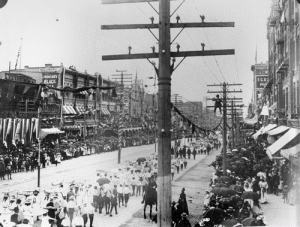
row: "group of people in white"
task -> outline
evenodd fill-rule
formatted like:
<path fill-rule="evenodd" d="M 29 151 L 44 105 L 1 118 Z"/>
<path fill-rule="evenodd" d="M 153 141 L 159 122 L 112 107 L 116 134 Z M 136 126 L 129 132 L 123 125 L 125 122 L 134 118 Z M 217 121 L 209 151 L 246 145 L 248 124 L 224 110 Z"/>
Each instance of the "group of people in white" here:
<path fill-rule="evenodd" d="M 54 226 L 63 227 L 80 227 L 93 226 L 94 216 L 100 214 L 112 216 L 117 214 L 120 207 L 127 208 L 131 196 L 138 196 L 142 197 L 146 186 L 151 181 L 155 181 L 157 174 L 157 158 L 155 154 L 151 157 L 145 158 L 138 162 L 130 163 L 121 168 L 108 171 L 98 170 L 94 180 L 78 182 L 64 182 L 63 180 L 54 182 L 51 189 L 43 189 L 39 188 L 32 191 L 23 191 L 4 193 L 0 208 L 0 215 L 7 226 L 15 226 L 19 224 L 24 224 L 32 226 L 39 221 L 41 227 L 50 227 Z M 173 178 L 176 171 L 180 172 L 176 168 L 182 169 L 188 164 L 181 160 L 173 159 L 172 172 Z"/>

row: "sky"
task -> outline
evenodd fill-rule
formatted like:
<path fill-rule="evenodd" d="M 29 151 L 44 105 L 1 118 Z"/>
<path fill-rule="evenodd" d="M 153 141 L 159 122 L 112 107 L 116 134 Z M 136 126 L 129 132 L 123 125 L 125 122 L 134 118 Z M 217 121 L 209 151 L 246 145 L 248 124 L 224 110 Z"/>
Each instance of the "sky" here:
<path fill-rule="evenodd" d="M 101 25 L 118 24 L 150 24 L 150 17 L 154 17 L 154 23 L 158 23 L 158 15 L 148 3 L 135 3 L 102 5 L 100 0 L 8 0 L 7 5 L 0 9 L 0 71 L 8 70 L 10 61 L 12 69 L 16 63 L 18 51 L 22 43 L 21 53 L 18 62 L 18 68 L 26 66 L 35 67 L 43 66 L 48 63 L 59 66 L 62 62 L 66 67 L 74 65 L 78 71 L 86 71 L 91 74 L 98 72 L 105 78 L 118 74 L 116 70 L 127 70 L 126 74 L 134 79 L 136 75 L 147 85 L 152 85 L 154 81 L 147 78 L 155 76 L 154 68 L 146 59 L 134 60 L 102 61 L 102 55 L 128 54 L 128 46 L 132 47 L 131 53 L 150 53 L 153 45 L 158 50 L 157 40 L 147 29 L 135 30 L 101 30 Z M 176 15 L 180 16 L 180 22 L 201 22 L 200 15 L 205 15 L 205 22 L 235 22 L 235 28 L 185 28 L 171 46 L 171 51 L 176 51 L 176 45 L 179 44 L 182 51 L 202 50 L 201 43 L 205 43 L 205 49 L 235 49 L 235 55 L 202 57 L 190 57 L 185 59 L 172 75 L 171 94 L 181 94 L 183 101 L 202 101 L 207 97 L 212 98 L 215 94 L 207 93 L 207 91 L 220 91 L 219 87 L 209 88 L 207 84 L 234 83 L 241 83 L 243 86 L 231 86 L 228 90 L 243 90 L 241 94 L 237 93 L 229 96 L 242 98 L 245 105 L 250 104 L 253 87 L 253 73 L 250 66 L 255 64 L 255 56 L 257 52 L 257 63 L 268 61 L 267 21 L 271 8 L 271 0 L 185 0 L 181 7 L 177 10 L 171 18 L 171 23 L 176 23 Z M 171 1 L 171 13 L 175 10 L 183 0 Z M 181 30 L 171 29 L 171 40 Z M 154 87 L 150 86 L 145 90 L 150 93 L 154 93 Z M 153 7 L 158 10 L 158 2 L 152 2 Z M 154 35 L 158 36 L 158 31 L 153 30 Z M 151 59 L 157 63 L 158 59 Z M 182 59 L 178 58 L 176 64 Z"/>

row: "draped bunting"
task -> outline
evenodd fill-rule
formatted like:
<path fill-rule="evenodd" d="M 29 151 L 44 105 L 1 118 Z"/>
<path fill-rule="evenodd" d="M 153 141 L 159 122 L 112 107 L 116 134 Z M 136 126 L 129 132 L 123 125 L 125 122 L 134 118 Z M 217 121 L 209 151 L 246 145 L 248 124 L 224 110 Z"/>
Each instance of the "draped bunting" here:
<path fill-rule="evenodd" d="M 171 105 L 176 113 L 181 117 L 183 122 L 187 122 L 190 128 L 192 125 L 192 132 L 193 134 L 196 130 L 196 128 L 202 131 L 206 134 L 208 132 L 213 132 L 214 134 L 214 131 L 218 129 L 221 125 L 222 121 L 222 118 L 220 121 L 218 125 L 212 129 L 209 129 L 203 128 L 195 124 L 184 115 L 172 102 Z M 182 126 L 183 125 L 179 126 L 182 127 Z M 182 123 L 181 121 L 180 124 Z"/>
<path fill-rule="evenodd" d="M 95 90 L 93 89 L 107 90 L 111 90 L 117 88 L 114 86 L 101 87 L 99 86 L 90 86 L 86 87 L 74 88 L 69 87 L 59 88 L 48 86 L 44 84 L 41 84 L 41 86 L 46 87 L 48 89 L 50 89 L 60 91 L 67 92 L 78 93 L 84 91 L 90 91 L 90 89 L 91 89 Z"/>

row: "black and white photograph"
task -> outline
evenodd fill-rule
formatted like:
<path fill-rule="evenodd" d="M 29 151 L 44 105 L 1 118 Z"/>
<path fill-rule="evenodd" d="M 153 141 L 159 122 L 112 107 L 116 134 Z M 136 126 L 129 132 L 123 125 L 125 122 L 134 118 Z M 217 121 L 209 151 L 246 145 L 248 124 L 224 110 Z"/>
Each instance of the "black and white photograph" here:
<path fill-rule="evenodd" d="M 300 0 L 51 0 L 0 0 L 0 227 L 235 227 L 258 226 L 297 227 L 300 223 Z"/>

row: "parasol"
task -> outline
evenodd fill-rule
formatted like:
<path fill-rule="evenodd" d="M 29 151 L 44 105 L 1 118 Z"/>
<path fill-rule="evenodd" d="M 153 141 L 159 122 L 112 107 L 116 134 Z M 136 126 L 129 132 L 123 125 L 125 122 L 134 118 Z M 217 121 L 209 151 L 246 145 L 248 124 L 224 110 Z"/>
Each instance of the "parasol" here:
<path fill-rule="evenodd" d="M 220 224 L 225 227 L 231 227 L 237 224 L 239 222 L 237 220 L 233 219 L 227 219 L 223 221 L 220 223 Z"/>
<path fill-rule="evenodd" d="M 225 211 L 219 208 L 212 208 L 208 210 L 203 214 L 203 218 L 209 218 L 212 223 L 216 224 L 220 224 L 224 219 L 227 215 Z"/>
<path fill-rule="evenodd" d="M 97 180 L 97 182 L 100 186 L 101 185 L 107 184 L 110 183 L 110 180 L 104 177 L 100 178 Z"/>
<path fill-rule="evenodd" d="M 243 194 L 241 196 L 242 199 L 247 199 L 258 200 L 260 197 L 260 195 L 255 192 L 251 191 L 246 191 L 248 192 L 243 192 Z"/>
<path fill-rule="evenodd" d="M 228 185 L 224 183 L 219 183 L 214 186 L 216 187 L 220 187 L 218 188 L 223 187 L 228 188 Z"/>
<path fill-rule="evenodd" d="M 232 178 L 228 176 L 222 176 L 218 178 L 218 182 L 231 182 L 232 180 Z"/>
<path fill-rule="evenodd" d="M 220 189 L 220 191 L 216 194 L 219 196 L 225 197 L 229 197 L 236 194 L 237 193 L 233 190 L 228 188 L 224 188 Z"/>
<path fill-rule="evenodd" d="M 252 222 L 255 221 L 255 218 L 254 218 L 248 217 L 250 218 L 247 218 L 242 221 L 242 225 L 245 226 L 252 226 Z"/>
<path fill-rule="evenodd" d="M 244 189 L 243 186 L 239 185 L 231 185 L 233 186 L 229 187 L 238 193 L 243 193 Z"/>
<path fill-rule="evenodd" d="M 141 162 L 145 162 L 146 160 L 146 158 L 145 157 L 141 157 L 136 160 L 140 165 Z"/>

